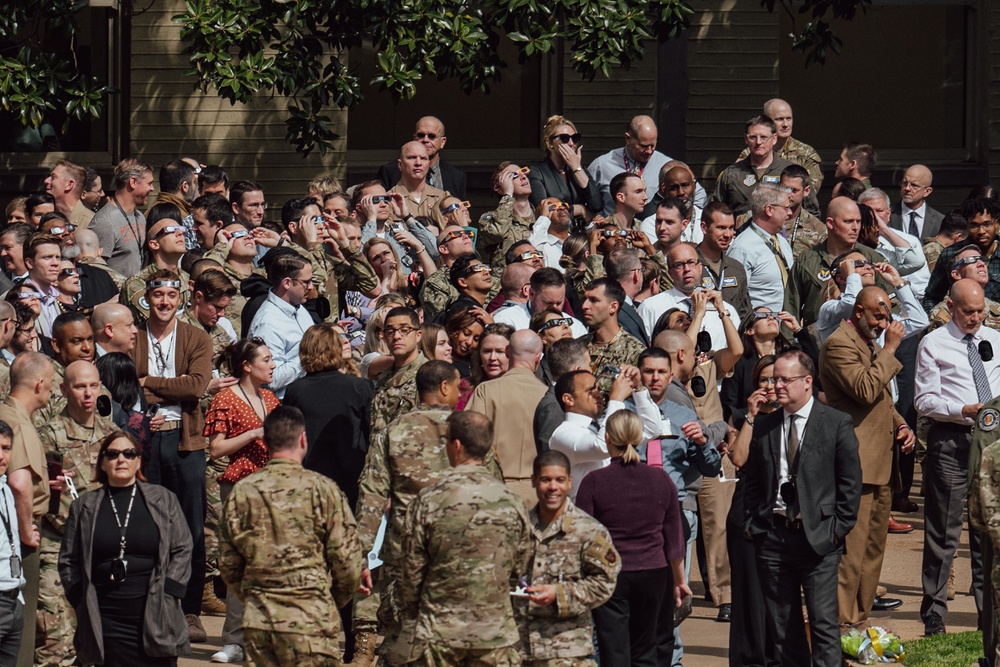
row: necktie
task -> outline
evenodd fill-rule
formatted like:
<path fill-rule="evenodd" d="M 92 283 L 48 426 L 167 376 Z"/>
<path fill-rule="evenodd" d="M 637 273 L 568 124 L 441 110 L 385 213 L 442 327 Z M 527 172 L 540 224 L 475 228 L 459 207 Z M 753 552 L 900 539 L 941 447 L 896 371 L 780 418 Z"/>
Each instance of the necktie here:
<path fill-rule="evenodd" d="M 979 402 L 984 403 L 992 401 L 993 395 L 985 368 L 977 346 L 973 340 L 973 334 L 966 334 L 963 339 L 966 343 L 969 362 L 971 366 Z"/>
<path fill-rule="evenodd" d="M 799 435 L 794 423 L 798 415 L 793 414 L 789 416 L 787 443 L 787 457 L 790 472 L 799 450 Z"/>
<path fill-rule="evenodd" d="M 919 238 L 919 231 L 916 222 L 917 214 L 914 210 L 909 213 L 909 220 L 908 233 L 911 235 Z"/>
<path fill-rule="evenodd" d="M 787 286 L 788 282 L 788 270 L 785 261 L 785 259 L 779 248 L 778 240 L 776 235 L 772 234 L 770 238 L 771 240 L 771 248 L 776 258 L 780 272 L 783 286 Z"/>

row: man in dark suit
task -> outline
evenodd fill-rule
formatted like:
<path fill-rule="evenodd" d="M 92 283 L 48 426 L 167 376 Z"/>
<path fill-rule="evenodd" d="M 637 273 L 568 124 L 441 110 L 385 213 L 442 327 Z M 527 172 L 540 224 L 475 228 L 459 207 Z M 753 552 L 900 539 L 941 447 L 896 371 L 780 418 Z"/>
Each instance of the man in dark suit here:
<path fill-rule="evenodd" d="M 797 350 L 783 353 L 774 364 L 775 391 L 782 410 L 759 415 L 753 427 L 753 441 L 745 472 L 745 529 L 754 542 L 760 581 L 765 604 L 768 660 L 784 667 L 838 667 L 842 664 L 837 604 L 838 568 L 845 538 L 856 522 L 861 490 L 861 475 L 857 439 L 849 416 L 813 400 L 815 368 L 809 356 Z M 800 589 L 804 595 L 810 621 L 811 651 L 805 635 Z"/>
<path fill-rule="evenodd" d="M 613 251 L 604 258 L 603 264 L 607 277 L 618 282 L 625 292 L 626 298 L 618 313 L 618 323 L 628 333 L 648 347 L 649 341 L 645 328 L 633 302 L 634 297 L 641 291 L 643 277 L 639 251 L 633 248 L 621 248 Z"/>
<path fill-rule="evenodd" d="M 890 382 L 903 367 L 895 355 L 906 333 L 902 322 L 892 320 L 890 299 L 884 290 L 874 285 L 861 289 L 851 315 L 825 341 L 820 354 L 820 374 L 828 405 L 849 414 L 855 426 L 862 472 L 862 492 L 857 523 L 845 539 L 846 551 L 839 568 L 839 619 L 841 624 L 858 624 L 867 620 L 873 608 L 885 550 L 893 490 L 900 487 L 900 476 L 893 444 L 898 440 L 904 454 L 913 450 L 915 436 L 895 407 Z M 878 607 L 883 610 L 898 607 L 902 601 L 882 597 Z M 884 347 L 874 342 L 884 332 Z"/>
<path fill-rule="evenodd" d="M 894 204 L 891 208 L 890 227 L 903 231 L 920 239 L 932 238 L 938 234 L 944 215 L 928 206 L 926 200 L 932 191 L 932 173 L 925 165 L 915 164 L 907 169 L 900 184 L 901 202 Z"/>
<path fill-rule="evenodd" d="M 459 169 L 442 161 L 439 156 L 447 141 L 444 125 L 440 120 L 432 116 L 419 118 L 412 140 L 422 143 L 427 151 L 430 160 L 426 180 L 427 184 L 450 193 L 461 200 L 466 199 L 466 174 Z M 387 190 L 400 181 L 401 173 L 396 160 L 383 165 L 378 172 L 378 178 Z"/>

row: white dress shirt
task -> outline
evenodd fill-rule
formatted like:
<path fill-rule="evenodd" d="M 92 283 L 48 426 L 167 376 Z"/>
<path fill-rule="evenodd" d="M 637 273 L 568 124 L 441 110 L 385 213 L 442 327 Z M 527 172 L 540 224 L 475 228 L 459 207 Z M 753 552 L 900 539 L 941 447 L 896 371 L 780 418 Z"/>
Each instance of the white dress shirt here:
<path fill-rule="evenodd" d="M 887 262 L 898 270 L 900 276 L 908 278 L 918 299 L 922 299 L 930 278 L 930 274 L 920 239 L 900 230 L 891 230 L 909 244 L 907 248 L 900 248 L 893 245 L 883 236 L 879 236 L 876 250 L 885 257 Z"/>
<path fill-rule="evenodd" d="M 909 232 L 910 212 L 916 212 L 915 222 L 919 233 L 918 237 L 923 238 L 924 234 L 924 226 L 926 219 L 927 204 L 925 199 L 917 209 L 910 209 L 904 202 L 900 201 L 901 223 L 902 231 Z"/>
<path fill-rule="evenodd" d="M 583 479 L 589 472 L 605 467 L 610 461 L 605 436 L 606 421 L 609 416 L 620 410 L 628 410 L 624 402 L 614 400 L 610 400 L 604 413 L 599 419 L 599 428 L 594 426 L 590 417 L 578 413 L 566 412 L 564 420 L 555 430 L 549 441 L 550 449 L 564 453 L 570 459 L 573 482 L 570 497 L 575 501 L 579 486 Z M 643 433 L 641 445 L 658 436 L 661 429 L 661 415 L 658 407 L 651 399 L 646 389 L 632 393 L 636 408 L 635 412 L 641 419 L 643 426 Z"/>
<path fill-rule="evenodd" d="M 303 306 L 294 306 L 269 291 L 266 299 L 254 317 L 248 331 L 248 337 L 258 336 L 263 339 L 272 354 L 275 365 L 272 381 L 269 387 L 279 398 L 283 398 L 286 387 L 295 380 L 306 375 L 301 367 L 299 356 L 299 345 L 306 330 L 313 325 L 312 317 Z"/>
<path fill-rule="evenodd" d="M 531 316 L 530 305 L 526 303 L 499 309 L 493 313 L 494 322 L 499 323 L 507 324 L 511 326 L 516 330 L 522 330 L 529 329 Z M 562 316 L 573 320 L 571 327 L 572 334 L 574 338 L 578 338 L 588 333 L 587 327 L 580 321 L 563 312 Z"/>
<path fill-rule="evenodd" d="M 694 206 L 689 224 L 684 229 L 680 237 L 680 242 L 688 242 L 697 245 L 703 240 L 704 234 L 701 225 L 702 208 Z M 656 230 L 656 218 L 655 213 L 641 221 L 640 229 L 647 237 L 651 244 L 656 244 L 658 237 Z"/>
<path fill-rule="evenodd" d="M 654 328 L 658 320 L 664 313 L 672 308 L 678 308 L 690 314 L 692 305 L 691 297 L 686 295 L 675 287 L 646 299 L 638 306 L 637 311 L 642 320 L 648 336 L 652 338 Z M 701 330 L 709 332 L 712 338 L 712 350 L 719 350 L 727 347 L 724 328 L 721 318 L 713 303 L 709 303 L 706 308 L 706 312 L 703 319 Z M 726 310 L 734 325 L 738 327 L 739 314 L 731 304 L 724 302 Z"/>
<path fill-rule="evenodd" d="M 610 182 L 616 175 L 625 172 L 625 147 L 621 146 L 596 158 L 587 168 L 589 175 L 598 184 L 603 200 L 605 218 L 614 212 L 615 202 L 610 193 Z M 659 151 L 654 151 L 650 158 L 645 165 L 640 176 L 646 186 L 647 197 L 650 201 L 657 192 L 659 184 L 659 173 L 663 165 L 673 160 Z M 703 206 L 707 203 L 707 194 L 701 184 L 696 181 L 693 197 L 696 205 Z M 630 160 L 629 167 L 635 167 L 634 163 Z"/>
<path fill-rule="evenodd" d="M 799 455 L 807 444 L 802 437 L 814 402 L 814 398 L 809 398 L 806 404 L 795 413 L 790 413 L 782 409 L 783 416 L 781 434 L 781 455 L 779 461 L 779 474 L 778 489 L 784 483 L 791 480 L 789 472 L 791 463 L 788 457 L 788 441 L 790 421 L 790 414 L 798 415 L 794 422 L 794 427 L 799 438 Z M 779 491 L 775 502 L 774 511 L 785 516 L 786 506 Z"/>
<path fill-rule="evenodd" d="M 975 420 L 961 416 L 963 406 L 980 403 L 969 360 L 964 335 L 953 320 L 927 334 L 919 345 L 916 369 L 914 404 L 919 414 L 937 421 L 966 425 L 972 425 Z M 982 325 L 972 339 L 976 346 L 982 341 L 989 341 L 994 351 L 994 359 L 983 362 L 993 397 L 1000 395 L 1000 333 Z"/>
<path fill-rule="evenodd" d="M 749 228 L 738 234 L 731 244 L 727 255 L 742 264 L 746 270 L 749 295 L 753 308 L 766 307 L 778 313 L 784 309 L 785 295 L 785 288 L 777 258 L 769 245 L 770 235 L 752 221 Z M 777 234 L 778 249 L 786 261 L 789 276 L 794 262 L 791 248 L 783 235 Z"/>

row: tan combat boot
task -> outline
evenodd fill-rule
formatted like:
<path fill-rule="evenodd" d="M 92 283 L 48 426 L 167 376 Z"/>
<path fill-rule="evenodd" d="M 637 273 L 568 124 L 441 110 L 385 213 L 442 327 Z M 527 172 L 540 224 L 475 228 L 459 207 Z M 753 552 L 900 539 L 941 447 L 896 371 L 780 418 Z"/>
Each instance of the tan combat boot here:
<path fill-rule="evenodd" d="M 352 661 L 344 667 L 373 667 L 375 664 L 375 654 L 376 634 L 369 632 L 360 632 L 355 635 L 355 651 Z"/>
<path fill-rule="evenodd" d="M 213 580 L 207 580 L 204 587 L 201 609 L 202 615 L 211 616 L 226 616 L 226 604 L 215 595 Z"/>

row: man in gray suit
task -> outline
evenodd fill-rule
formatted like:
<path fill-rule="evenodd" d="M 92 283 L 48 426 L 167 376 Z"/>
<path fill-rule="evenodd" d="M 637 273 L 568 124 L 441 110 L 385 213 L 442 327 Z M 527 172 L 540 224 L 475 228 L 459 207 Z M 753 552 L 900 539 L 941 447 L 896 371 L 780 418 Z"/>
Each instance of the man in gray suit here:
<path fill-rule="evenodd" d="M 890 227 L 903 231 L 920 239 L 932 238 L 938 234 L 944 215 L 929 206 L 926 200 L 933 190 L 932 185 L 933 174 L 925 165 L 915 164 L 907 169 L 900 184 L 901 201 L 891 207 Z"/>
<path fill-rule="evenodd" d="M 619 325 L 628 333 L 648 347 L 649 341 L 643 323 L 635 307 L 633 299 L 641 290 L 643 279 L 639 251 L 633 248 L 621 248 L 613 251 L 604 258 L 603 264 L 607 276 L 621 285 L 626 295 L 626 302 L 622 304 L 618 314 Z"/>

